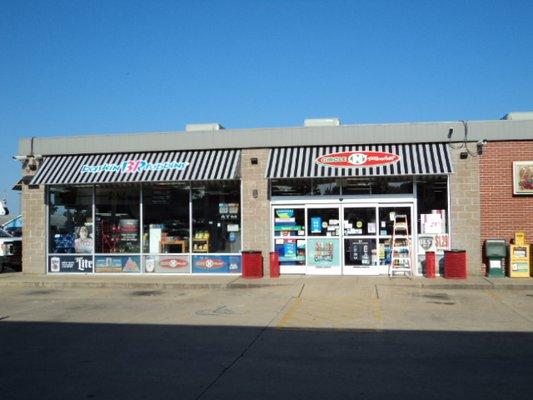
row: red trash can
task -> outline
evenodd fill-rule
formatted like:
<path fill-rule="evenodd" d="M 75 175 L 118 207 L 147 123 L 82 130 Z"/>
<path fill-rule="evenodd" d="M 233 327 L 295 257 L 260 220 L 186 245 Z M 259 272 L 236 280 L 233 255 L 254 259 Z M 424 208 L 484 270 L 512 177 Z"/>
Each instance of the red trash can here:
<path fill-rule="evenodd" d="M 243 278 L 263 278 L 263 259 L 261 251 L 242 251 L 242 262 Z"/>
<path fill-rule="evenodd" d="M 444 252 L 444 277 L 447 279 L 467 279 L 467 254 L 465 250 L 451 250 Z"/>
<path fill-rule="evenodd" d="M 270 277 L 272 278 L 276 278 L 280 277 L 280 263 L 279 256 L 278 252 L 270 252 Z"/>
<path fill-rule="evenodd" d="M 425 269 L 426 275 L 425 273 L 426 278 L 435 278 L 436 274 L 436 253 L 432 251 L 429 251 L 425 253 Z"/>

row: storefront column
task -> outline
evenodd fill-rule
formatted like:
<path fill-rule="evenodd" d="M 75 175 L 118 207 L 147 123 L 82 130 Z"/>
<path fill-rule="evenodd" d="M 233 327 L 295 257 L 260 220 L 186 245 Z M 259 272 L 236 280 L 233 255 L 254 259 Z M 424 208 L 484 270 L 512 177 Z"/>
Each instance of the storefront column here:
<path fill-rule="evenodd" d="M 242 197 L 243 241 L 243 250 L 258 250 L 262 252 L 264 259 L 264 273 L 267 277 L 269 266 L 268 257 L 270 249 L 270 229 L 269 214 L 270 206 L 268 192 L 268 181 L 265 177 L 265 170 L 267 165 L 269 153 L 269 149 L 251 149 L 247 150 L 242 150 L 241 157 Z"/>
<path fill-rule="evenodd" d="M 454 173 L 450 175 L 451 221 L 451 240 L 452 248 L 457 249 L 463 249 L 467 251 L 468 261 L 469 275 L 477 276 L 482 275 L 480 236 L 481 231 L 480 192 L 479 157 L 474 157 L 470 156 L 465 159 L 460 159 L 460 152 L 465 149 L 451 149 L 450 153 L 454 169 Z"/>
<path fill-rule="evenodd" d="M 21 203 L 23 220 L 22 237 L 23 254 L 22 261 L 22 269 L 24 273 L 39 274 L 46 274 L 46 214 L 45 185 L 31 187 L 23 183 L 22 186 L 22 198 Z"/>

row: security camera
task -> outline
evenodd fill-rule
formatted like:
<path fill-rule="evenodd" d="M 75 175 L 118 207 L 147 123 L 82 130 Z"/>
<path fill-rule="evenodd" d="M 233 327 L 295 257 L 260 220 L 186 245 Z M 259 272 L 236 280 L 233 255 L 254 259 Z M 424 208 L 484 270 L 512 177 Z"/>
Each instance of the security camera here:
<path fill-rule="evenodd" d="M 483 140 L 478 140 L 477 143 L 479 145 L 486 145 L 487 143 L 487 139 L 481 139 Z"/>
<path fill-rule="evenodd" d="M 27 166 L 28 169 L 32 171 L 36 170 L 37 168 L 37 162 L 34 158 L 30 158 L 28 161 Z"/>
<path fill-rule="evenodd" d="M 19 161 L 25 161 L 29 158 L 27 156 L 23 156 L 17 155 L 16 156 L 12 156 L 13 159 Z"/>

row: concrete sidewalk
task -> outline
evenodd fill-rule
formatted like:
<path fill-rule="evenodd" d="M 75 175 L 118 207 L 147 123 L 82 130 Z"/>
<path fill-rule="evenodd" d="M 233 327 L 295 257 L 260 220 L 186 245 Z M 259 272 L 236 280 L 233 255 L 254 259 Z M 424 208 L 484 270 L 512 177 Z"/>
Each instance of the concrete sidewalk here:
<path fill-rule="evenodd" d="M 470 277 L 465 280 L 454 280 L 441 278 L 429 279 L 422 277 L 417 277 L 410 279 L 402 277 L 391 278 L 384 276 L 315 276 L 287 275 L 277 278 L 246 279 L 240 276 L 180 276 L 174 275 L 170 276 L 108 275 L 41 275 L 13 272 L 0 274 L 0 288 L 5 287 L 83 288 L 128 288 L 151 289 L 223 289 L 256 288 L 272 286 L 295 286 L 300 285 L 323 286 L 333 290 L 341 287 L 355 290 L 359 287 L 371 286 L 410 287 L 432 289 L 478 289 L 485 290 L 489 289 L 510 290 L 533 290 L 533 278 L 500 278 Z"/>

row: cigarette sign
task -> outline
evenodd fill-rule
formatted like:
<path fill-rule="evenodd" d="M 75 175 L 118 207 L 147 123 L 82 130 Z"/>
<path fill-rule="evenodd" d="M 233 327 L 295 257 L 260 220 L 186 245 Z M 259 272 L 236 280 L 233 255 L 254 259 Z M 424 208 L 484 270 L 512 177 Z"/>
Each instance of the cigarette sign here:
<path fill-rule="evenodd" d="M 318 157 L 315 161 L 316 164 L 332 167 L 346 168 L 347 167 L 357 168 L 376 167 L 394 164 L 400 160 L 400 156 L 396 154 L 386 152 L 364 151 L 348 151 L 344 152 L 332 153 Z"/>

